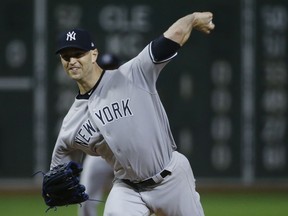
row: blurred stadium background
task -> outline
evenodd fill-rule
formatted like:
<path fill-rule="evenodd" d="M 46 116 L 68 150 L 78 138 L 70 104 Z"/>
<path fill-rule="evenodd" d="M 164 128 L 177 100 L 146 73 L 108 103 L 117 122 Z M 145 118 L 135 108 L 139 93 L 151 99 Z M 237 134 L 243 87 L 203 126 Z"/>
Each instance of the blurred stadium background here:
<path fill-rule="evenodd" d="M 195 32 L 186 46 L 182 48 L 175 60 L 167 66 L 158 83 L 158 88 L 169 117 L 171 125 L 179 150 L 189 158 L 195 174 L 200 192 L 204 193 L 204 207 L 209 208 L 217 203 L 219 193 L 227 193 L 231 195 L 224 203 L 233 200 L 233 193 L 248 194 L 244 200 L 254 200 L 252 194 L 264 192 L 270 196 L 275 192 L 282 192 L 281 199 L 267 202 L 264 206 L 288 201 L 288 129 L 287 95 L 288 85 L 288 0 L 182 0 L 178 1 L 166 0 L 101 0 L 95 1 L 59 0 L 55 1 L 41 0 L 2 0 L 0 10 L 0 51 L 0 176 L 0 200 L 6 200 L 7 195 L 40 195 L 41 175 L 32 176 L 38 170 L 47 171 L 50 157 L 61 120 L 74 99 L 76 86 L 66 76 L 54 53 L 55 39 L 59 32 L 78 26 L 88 29 L 92 34 L 100 53 L 114 53 L 123 62 L 133 57 L 152 39 L 156 37 L 178 18 L 193 11 L 210 11 L 214 13 L 215 32 L 208 36 Z M 205 202 L 205 194 L 214 193 L 215 201 Z M 221 205 L 216 205 L 209 215 L 216 215 Z M 269 211 L 263 213 L 259 210 L 249 215 L 270 215 Z M 1 201 L 0 209 L 6 207 L 10 206 Z M 274 210 L 275 215 L 286 215 Z"/>

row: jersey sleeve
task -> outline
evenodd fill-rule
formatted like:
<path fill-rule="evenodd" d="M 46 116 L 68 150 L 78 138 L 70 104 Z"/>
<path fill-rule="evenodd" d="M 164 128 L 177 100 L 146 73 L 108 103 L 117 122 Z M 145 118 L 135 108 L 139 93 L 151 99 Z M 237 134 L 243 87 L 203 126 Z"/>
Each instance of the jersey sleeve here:
<path fill-rule="evenodd" d="M 60 164 L 71 161 L 75 161 L 76 162 L 81 163 L 84 157 L 84 152 L 79 149 L 75 148 L 62 141 L 60 134 L 61 134 L 61 130 L 53 150 L 52 157 L 51 161 L 50 168 L 52 168 Z"/>
<path fill-rule="evenodd" d="M 177 55 L 177 52 L 180 48 L 180 44 L 177 43 L 161 35 L 161 36 L 157 38 L 151 42 L 150 51 L 150 55 L 154 63 L 159 63 L 167 61 L 171 59 Z"/>
<path fill-rule="evenodd" d="M 119 69 L 121 73 L 133 82 L 133 84 L 153 94 L 156 93 L 156 82 L 162 69 L 178 54 L 175 51 L 171 56 L 171 52 L 165 55 L 157 55 L 155 58 L 155 49 L 163 49 L 163 51 L 158 53 L 165 53 L 165 45 L 163 46 L 153 45 L 153 40 L 134 58 L 122 65 Z"/>

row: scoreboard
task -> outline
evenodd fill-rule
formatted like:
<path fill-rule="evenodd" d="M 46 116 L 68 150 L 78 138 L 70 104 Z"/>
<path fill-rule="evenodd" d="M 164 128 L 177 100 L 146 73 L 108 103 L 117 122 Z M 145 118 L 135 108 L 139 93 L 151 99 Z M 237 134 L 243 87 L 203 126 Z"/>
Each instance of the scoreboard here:
<path fill-rule="evenodd" d="M 231 180 L 241 182 L 252 182 L 264 179 L 287 179 L 288 175 L 287 87 L 288 75 L 287 63 L 288 43 L 288 2 L 284 0 L 238 0 L 234 1 L 218 0 L 173 1 L 169 0 L 124 0 L 120 2 L 113 0 L 84 1 L 70 0 L 47 1 L 46 0 L 46 31 L 47 47 L 46 54 L 47 112 L 45 113 L 47 121 L 47 144 L 45 154 L 48 164 L 63 118 L 78 92 L 77 85 L 67 77 L 55 52 L 55 40 L 60 32 L 76 27 L 87 28 L 91 33 L 99 53 L 111 53 L 117 55 L 123 63 L 137 55 L 149 42 L 160 35 L 177 19 L 194 11 L 212 11 L 214 16 L 215 29 L 209 36 L 194 30 L 189 41 L 179 51 L 177 56 L 164 69 L 157 82 L 158 91 L 168 115 L 178 150 L 188 157 L 197 178 L 208 179 Z M 32 50 L 36 48 L 31 35 L 35 35 L 33 27 L 33 13 L 24 16 L 19 20 L 15 14 L 6 13 L 12 5 L 20 5 L 33 11 L 31 4 L 25 4 L 18 0 L 13 0 L 5 3 L 1 9 L 1 16 L 11 17 L 0 20 L 9 30 L 1 35 L 1 52 L 0 95 L 1 103 L 0 110 L 1 122 L 0 128 L 1 168 L 0 178 L 5 176 L 18 177 L 8 171 L 12 168 L 7 166 L 11 153 L 11 146 L 17 145 L 19 151 L 13 151 L 19 163 L 25 167 L 21 176 L 30 176 L 37 159 L 36 142 L 33 138 L 35 123 L 33 119 L 37 97 L 33 97 L 35 90 L 32 86 L 34 63 Z M 13 21 L 18 27 L 14 27 L 8 28 Z M 12 144 L 9 143 L 17 130 Z M 25 123 L 16 126 L 19 121 Z M 23 157 L 23 151 L 29 159 Z M 13 82 L 7 83 L 12 78 Z"/>

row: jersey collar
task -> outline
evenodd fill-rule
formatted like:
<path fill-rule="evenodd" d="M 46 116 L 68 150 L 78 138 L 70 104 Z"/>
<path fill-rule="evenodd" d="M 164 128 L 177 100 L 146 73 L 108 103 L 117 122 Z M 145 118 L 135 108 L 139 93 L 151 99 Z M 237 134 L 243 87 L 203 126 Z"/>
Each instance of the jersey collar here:
<path fill-rule="evenodd" d="M 80 94 L 80 92 L 79 90 L 77 97 L 76 95 L 76 99 L 89 99 L 92 94 L 95 90 L 99 84 L 106 70 L 103 70 L 102 74 L 101 72 L 101 75 L 96 83 L 93 87 L 93 88 L 89 90 L 89 91 L 84 94 Z"/>

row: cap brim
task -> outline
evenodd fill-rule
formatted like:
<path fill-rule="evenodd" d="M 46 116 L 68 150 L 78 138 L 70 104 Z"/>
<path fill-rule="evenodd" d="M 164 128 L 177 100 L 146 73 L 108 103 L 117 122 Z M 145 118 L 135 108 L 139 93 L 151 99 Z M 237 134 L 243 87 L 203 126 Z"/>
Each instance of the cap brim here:
<path fill-rule="evenodd" d="M 64 46 L 60 48 L 57 50 L 56 50 L 55 54 L 59 54 L 62 50 L 69 48 L 77 48 L 83 50 L 88 51 L 91 49 L 84 48 L 80 46 L 74 45 L 66 45 L 68 46 Z"/>

